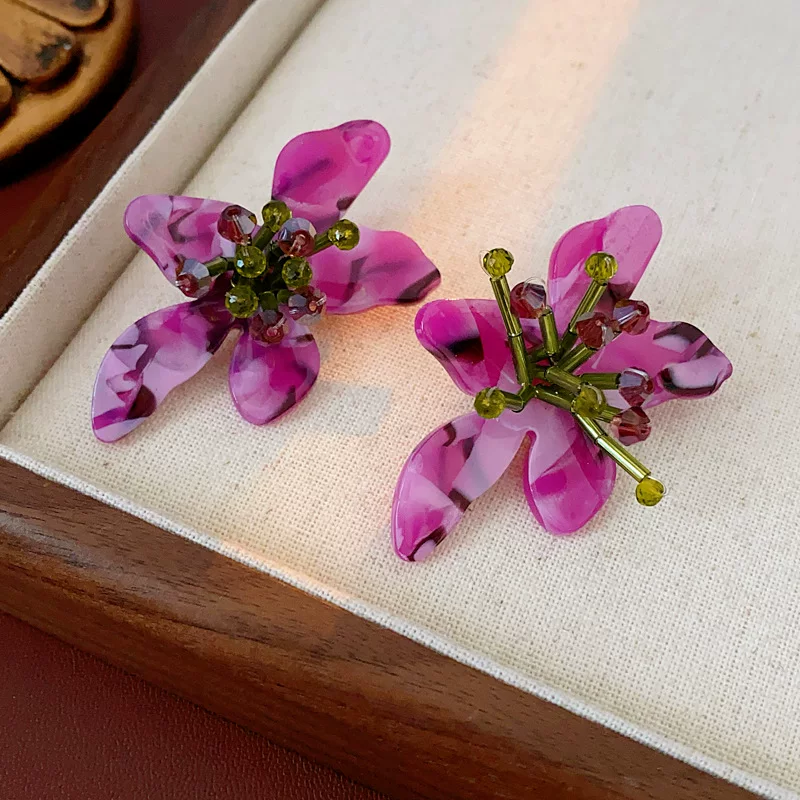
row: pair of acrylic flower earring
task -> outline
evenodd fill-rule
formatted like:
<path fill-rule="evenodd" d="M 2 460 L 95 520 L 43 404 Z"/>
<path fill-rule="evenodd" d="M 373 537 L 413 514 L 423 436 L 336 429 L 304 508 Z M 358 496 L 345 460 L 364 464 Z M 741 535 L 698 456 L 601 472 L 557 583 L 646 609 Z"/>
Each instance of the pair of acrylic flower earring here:
<path fill-rule="evenodd" d="M 514 259 L 505 249 L 491 250 L 482 257 L 494 299 L 432 301 L 416 314 L 418 341 L 440 361 L 461 390 L 474 397 L 474 410 L 433 431 L 410 455 L 399 476 L 392 511 L 392 536 L 397 555 L 408 561 L 422 561 L 450 533 L 472 501 L 489 489 L 505 471 L 525 438 L 531 440 L 522 482 L 531 511 L 544 529 L 557 534 L 576 532 L 598 512 L 612 491 L 617 465 L 634 477 L 638 502 L 655 506 L 665 489 L 626 448 L 648 437 L 651 424 L 644 409 L 674 398 L 697 398 L 712 394 L 733 371 L 729 360 L 696 328 L 688 323 L 652 321 L 645 303 L 630 298 L 661 238 L 660 218 L 649 207 L 632 206 L 570 229 L 554 246 L 546 284 L 527 280 L 510 289 L 506 278 Z M 414 242 L 401 233 L 360 228 L 342 216 L 387 156 L 390 145 L 388 132 L 374 121 L 352 121 L 331 129 L 301 134 L 283 147 L 275 167 L 271 200 L 263 207 L 261 224 L 250 210 L 224 202 L 176 196 L 143 196 L 130 203 L 124 219 L 128 234 L 191 301 L 149 313 L 122 333 L 102 360 L 94 389 L 92 413 L 94 434 L 105 443 L 120 439 L 152 415 L 172 389 L 189 379 L 207 363 L 233 329 L 241 330 L 230 365 L 229 386 L 235 405 L 246 421 L 259 425 L 275 421 L 308 394 L 319 372 L 320 353 L 308 326 L 324 313 L 349 314 L 388 304 L 417 302 L 440 284 L 439 271 Z"/>

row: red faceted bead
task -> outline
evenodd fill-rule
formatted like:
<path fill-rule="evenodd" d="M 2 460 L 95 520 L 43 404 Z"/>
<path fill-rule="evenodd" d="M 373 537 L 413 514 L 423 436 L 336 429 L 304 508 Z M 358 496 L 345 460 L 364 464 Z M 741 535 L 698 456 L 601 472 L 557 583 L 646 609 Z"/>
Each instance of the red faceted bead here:
<path fill-rule="evenodd" d="M 618 392 L 629 406 L 636 407 L 640 406 L 653 394 L 654 388 L 654 384 L 647 372 L 637 368 L 628 368 L 619 374 Z"/>
<path fill-rule="evenodd" d="M 257 219 L 254 213 L 238 205 L 230 205 L 221 212 L 217 226 L 220 236 L 237 244 L 250 244 L 251 236 L 257 225 Z"/>
<path fill-rule="evenodd" d="M 176 277 L 174 283 L 185 295 L 196 299 L 205 296 L 210 290 L 214 280 L 205 264 L 195 259 L 179 257 L 176 269 Z"/>
<path fill-rule="evenodd" d="M 629 445 L 643 441 L 649 436 L 651 428 L 650 420 L 643 410 L 637 407 L 632 407 L 625 410 L 613 417 L 610 424 L 616 438 L 624 445 Z"/>
<path fill-rule="evenodd" d="M 541 283 L 531 280 L 527 280 L 514 286 L 510 293 L 510 304 L 512 309 L 520 319 L 538 319 L 547 308 L 547 301 L 546 290 Z"/>
<path fill-rule="evenodd" d="M 645 302 L 629 299 L 621 299 L 615 304 L 613 312 L 613 323 L 616 330 L 633 335 L 638 335 L 644 333 L 648 326 L 650 318 L 649 306 Z"/>
<path fill-rule="evenodd" d="M 255 339 L 268 344 L 275 344 L 281 341 L 288 332 L 288 323 L 284 314 L 279 311 L 271 309 L 260 310 L 249 320 L 248 327 L 249 332 Z"/>
<path fill-rule="evenodd" d="M 580 319 L 576 326 L 576 331 L 582 342 L 588 347 L 596 350 L 611 342 L 614 337 L 614 332 L 612 326 L 612 320 L 605 314 L 601 312 L 595 312 Z"/>
<path fill-rule="evenodd" d="M 290 218 L 280 229 L 275 239 L 282 252 L 288 256 L 293 257 L 307 258 L 314 253 L 316 231 L 313 225 L 307 220 L 300 218 Z"/>
<path fill-rule="evenodd" d="M 326 302 L 326 295 L 312 286 L 307 286 L 292 294 L 286 304 L 287 314 L 294 320 L 306 325 L 318 320 L 324 311 Z"/>

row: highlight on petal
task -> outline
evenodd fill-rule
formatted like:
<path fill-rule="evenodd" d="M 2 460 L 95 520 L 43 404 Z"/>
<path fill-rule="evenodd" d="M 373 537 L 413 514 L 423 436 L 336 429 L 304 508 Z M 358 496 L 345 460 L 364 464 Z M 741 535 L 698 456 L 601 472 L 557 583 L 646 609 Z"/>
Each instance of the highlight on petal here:
<path fill-rule="evenodd" d="M 310 220 L 319 231 L 327 229 L 347 210 L 385 159 L 390 149 L 390 138 L 385 128 L 377 122 L 366 120 L 354 120 L 333 128 L 303 133 L 288 142 L 278 156 L 275 167 L 272 191 L 273 199 L 285 201 L 295 216 Z"/>
<path fill-rule="evenodd" d="M 160 309 L 140 319 L 122 333 L 107 352 L 98 371 L 92 401 L 92 426 L 97 438 L 105 442 L 117 441 L 146 420 L 160 405 L 171 390 L 193 376 L 205 365 L 221 345 L 234 322 L 219 296 Z"/>
<path fill-rule="evenodd" d="M 458 300 L 437 300 L 426 304 L 419 310 L 415 321 L 416 335 L 421 344 L 440 362 L 459 388 L 467 394 L 474 395 L 482 389 L 497 386 L 505 390 L 516 391 L 518 387 L 511 354 L 501 316 L 497 304 L 491 299 L 462 299 Z M 525 337 L 529 347 L 540 343 L 535 320 L 522 320 Z"/>
<path fill-rule="evenodd" d="M 334 314 L 350 314 L 382 305 L 415 303 L 439 285 L 441 278 L 439 271 L 412 239 L 401 233 L 393 231 L 377 231 L 361 227 L 359 244 L 352 250 L 346 251 L 331 247 L 313 256 L 311 260 L 315 285 L 327 295 L 327 310 Z"/>
<path fill-rule="evenodd" d="M 230 390 L 236 407 L 244 419 L 253 424 L 260 425 L 273 421 L 288 411 L 306 395 L 316 380 L 320 365 L 320 355 L 316 342 L 307 328 L 289 319 L 289 332 L 278 344 L 268 344 L 255 339 L 245 330 L 237 343 L 231 361 L 229 373 Z"/>
<path fill-rule="evenodd" d="M 584 371 L 619 372 L 628 367 L 636 367 L 647 372 L 654 381 L 654 393 L 644 402 L 644 407 L 651 407 L 674 398 L 697 398 L 710 396 L 732 375 L 732 363 L 698 328 L 686 322 L 659 322 L 651 320 L 646 331 L 636 336 L 621 334 L 585 365 Z M 615 402 L 614 392 L 607 394 L 611 403 Z"/>
<path fill-rule="evenodd" d="M 574 532 L 586 524 L 602 507 L 610 495 L 615 482 L 616 468 L 615 462 L 589 440 L 568 412 L 542 403 L 531 403 L 520 414 L 531 429 L 531 444 L 523 478 L 526 497 L 532 512 L 541 525 L 548 531 L 555 534 L 566 534 Z"/>
<path fill-rule="evenodd" d="M 236 245 L 218 235 L 217 225 L 220 214 L 230 204 L 220 201 L 181 196 L 161 195 L 145 195 L 134 199 L 127 207 L 124 217 L 124 226 L 130 238 L 154 260 L 168 280 L 174 282 L 176 278 L 176 268 L 182 259 L 195 259 L 205 263 L 221 255 L 232 256 Z"/>
<path fill-rule="evenodd" d="M 660 241 L 662 228 L 658 215 L 645 205 L 623 207 L 604 218 L 582 223 L 566 232 L 556 244 L 551 254 L 548 277 L 548 299 L 554 310 L 559 329 L 563 330 L 591 282 L 583 268 L 586 258 L 594 252 L 608 252 L 617 259 L 619 270 L 609 284 L 610 294 L 614 299 L 630 296 L 635 289 Z"/>
<path fill-rule="evenodd" d="M 402 469 L 395 492 L 392 511 L 392 534 L 395 551 L 405 561 L 421 561 L 428 557 L 460 520 L 469 505 L 495 483 L 513 459 L 526 432 L 524 427 L 515 427 L 509 415 L 491 420 L 483 419 L 473 412 L 458 418 L 433 432 L 416 447 Z"/>

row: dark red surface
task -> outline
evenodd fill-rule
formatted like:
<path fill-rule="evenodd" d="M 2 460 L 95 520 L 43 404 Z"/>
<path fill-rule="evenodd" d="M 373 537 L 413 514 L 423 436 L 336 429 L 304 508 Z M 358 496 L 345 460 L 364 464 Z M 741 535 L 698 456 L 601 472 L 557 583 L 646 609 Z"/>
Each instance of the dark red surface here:
<path fill-rule="evenodd" d="M 6 615 L 0 613 L 0 797 L 4 800 L 169 800 L 257 799 L 280 800 L 381 800 L 382 796 L 349 782 L 339 774 L 281 748 L 260 737 L 112 667 Z"/>

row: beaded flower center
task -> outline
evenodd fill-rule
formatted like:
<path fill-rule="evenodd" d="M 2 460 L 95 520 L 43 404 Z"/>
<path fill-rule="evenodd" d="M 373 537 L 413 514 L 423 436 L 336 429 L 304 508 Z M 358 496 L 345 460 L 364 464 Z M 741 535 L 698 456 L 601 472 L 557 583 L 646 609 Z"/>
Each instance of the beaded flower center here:
<path fill-rule="evenodd" d="M 625 446 L 646 439 L 650 431 L 650 421 L 641 407 L 654 391 L 653 381 L 645 371 L 632 366 L 619 373 L 586 372 L 576 375 L 578 369 L 619 335 L 639 335 L 647 329 L 650 311 L 645 303 L 627 298 L 618 299 L 609 313 L 597 309 L 607 291 L 609 282 L 617 272 L 618 265 L 613 255 L 600 252 L 590 255 L 583 266 L 592 281 L 561 336 L 558 332 L 554 314 L 542 284 L 532 281 L 521 283 L 510 290 L 506 277 L 515 259 L 506 249 L 493 249 L 483 256 L 483 268 L 489 276 L 495 298 L 502 316 L 520 390 L 514 394 L 493 386 L 482 390 L 475 396 L 474 407 L 479 415 L 488 419 L 496 418 L 505 411 L 520 412 L 530 401 L 539 400 L 570 412 L 588 437 L 637 481 L 636 498 L 644 506 L 655 506 L 665 495 L 664 486 L 652 477 L 649 470 L 626 450 Z M 524 339 L 521 318 L 538 321 L 542 345 L 529 349 Z M 625 409 L 614 407 L 607 402 L 604 390 L 616 390 L 629 407 Z M 600 423 L 608 423 L 616 439 L 604 430 Z"/>
<path fill-rule="evenodd" d="M 188 297 L 199 298 L 208 294 L 216 277 L 228 273 L 231 282 L 225 296 L 225 306 L 234 318 L 247 321 L 247 328 L 252 336 L 268 344 L 275 344 L 281 341 L 288 331 L 287 317 L 307 325 L 319 318 L 325 309 L 326 295 L 312 285 L 314 275 L 309 258 L 332 245 L 342 250 L 352 250 L 359 243 L 359 231 L 355 224 L 344 218 L 319 235 L 309 220 L 293 217 L 285 202 L 274 200 L 267 203 L 262 210 L 263 225 L 259 228 L 255 214 L 237 205 L 228 206 L 220 214 L 217 224 L 218 235 L 236 245 L 233 257 L 220 256 L 207 263 L 182 257 L 177 266 L 175 283 Z"/>

